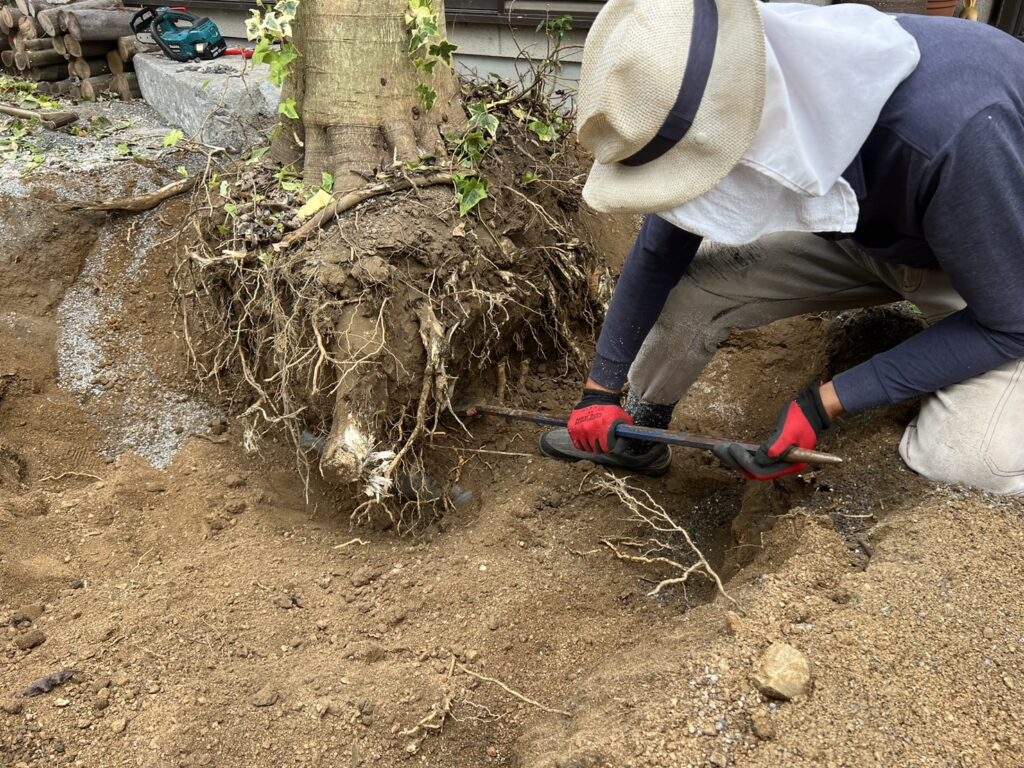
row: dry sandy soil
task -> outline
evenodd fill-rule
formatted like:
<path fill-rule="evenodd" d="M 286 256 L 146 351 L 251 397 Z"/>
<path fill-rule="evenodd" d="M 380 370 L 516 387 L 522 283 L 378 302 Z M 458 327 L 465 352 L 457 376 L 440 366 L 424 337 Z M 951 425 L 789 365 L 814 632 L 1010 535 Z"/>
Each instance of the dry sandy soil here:
<path fill-rule="evenodd" d="M 832 432 L 825 447 L 851 459 L 845 467 L 770 487 L 748 487 L 703 455 L 679 451 L 667 479 L 635 481 L 688 530 L 724 579 L 728 600 L 705 581 L 648 595 L 672 570 L 617 560 L 602 539 L 646 534 L 618 499 L 601 489 L 593 466 L 549 463 L 535 455 L 536 429 L 483 422 L 434 446 L 464 460 L 460 482 L 474 497 L 425 531 L 406 537 L 349 526 L 347 493 L 314 486 L 306 499 L 285 445 L 247 456 L 240 448 L 240 425 L 190 390 L 168 282 L 174 255 L 167 242 L 184 210 L 177 202 L 136 218 L 90 216 L 53 210 L 53 177 L 7 183 L 0 192 L 0 563 L 0 766 L 47 766 L 393 766 L 570 768 L 644 766 L 1017 766 L 1023 764 L 1024 621 L 1019 598 L 1024 570 L 1024 505 L 957 488 L 932 486 L 903 469 L 895 448 L 909 408 L 853 419 Z M 875 313 L 843 318 L 807 317 L 732 338 L 692 394 L 676 425 L 710 433 L 757 438 L 792 392 L 830 367 L 887 344 L 906 326 L 901 315 Z M 811 686 L 792 701 L 768 700 L 751 680 L 762 653 L 776 641 L 794 646 L 810 661 Z M 512 404 L 566 411 L 579 385 L 536 367 Z M 72 194 L 124 192 L 126 175 L 109 166 Z M 39 697 L 17 697 L 37 679 L 68 668 L 76 675 Z M 625 240 L 610 239 L 608 257 L 621 260 Z"/>

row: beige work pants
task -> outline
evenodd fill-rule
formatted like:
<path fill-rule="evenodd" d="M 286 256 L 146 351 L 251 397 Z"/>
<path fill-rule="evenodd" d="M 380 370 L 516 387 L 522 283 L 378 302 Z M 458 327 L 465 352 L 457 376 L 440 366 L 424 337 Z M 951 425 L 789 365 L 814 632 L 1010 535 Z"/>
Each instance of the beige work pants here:
<path fill-rule="evenodd" d="M 673 291 L 655 327 L 648 336 L 629 374 L 631 393 L 650 403 L 673 404 L 682 398 L 733 329 L 749 329 L 794 315 L 877 305 L 906 299 L 918 306 L 929 325 L 966 306 L 942 272 L 891 265 L 871 258 L 850 241 L 833 242 L 809 234 L 787 233 L 767 237 L 749 246 L 727 247 L 705 242 L 687 275 Z M 962 484 L 1001 494 L 1024 495 L 1024 360 L 1018 360 L 962 383 L 947 387 L 923 399 L 919 415 L 907 427 L 900 444 L 900 454 L 909 467 L 928 479 Z"/>

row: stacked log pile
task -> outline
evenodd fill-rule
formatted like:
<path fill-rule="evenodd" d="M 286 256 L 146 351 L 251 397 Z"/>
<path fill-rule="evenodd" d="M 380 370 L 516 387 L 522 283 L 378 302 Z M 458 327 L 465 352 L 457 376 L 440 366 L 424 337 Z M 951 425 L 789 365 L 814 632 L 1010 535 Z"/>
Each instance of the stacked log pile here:
<path fill-rule="evenodd" d="M 140 94 L 132 60 L 137 53 L 156 50 L 155 46 L 137 41 L 130 27 L 130 21 L 139 8 L 125 8 L 122 0 L 17 0 L 13 4 L 0 6 L 0 59 L 6 71 L 36 83 L 40 92 L 70 96 L 74 99 L 93 100 L 103 94 L 111 94 L 123 100 L 139 98 Z"/>

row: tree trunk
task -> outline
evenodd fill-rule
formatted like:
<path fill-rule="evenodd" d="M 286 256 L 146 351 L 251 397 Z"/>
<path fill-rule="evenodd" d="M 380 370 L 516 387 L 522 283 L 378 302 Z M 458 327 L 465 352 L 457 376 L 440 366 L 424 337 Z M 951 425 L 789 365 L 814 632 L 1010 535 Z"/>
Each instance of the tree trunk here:
<path fill-rule="evenodd" d="M 294 28 L 294 42 L 299 52 L 281 98 L 295 100 L 299 121 L 283 118 L 273 146 L 273 156 L 281 162 L 302 165 L 305 177 L 318 183 L 323 172 L 334 174 L 336 191 L 343 192 L 365 184 L 363 176 L 395 162 L 417 161 L 421 156 L 445 154 L 440 131 L 457 131 L 464 123 L 455 73 L 439 62 L 430 76 L 416 69 L 408 55 L 409 33 L 404 18 L 409 0 L 302 0 Z M 432 110 L 426 111 L 416 91 L 419 84 L 429 85 L 438 95 Z M 435 0 L 435 6 L 444 30 L 443 0 Z"/>
<path fill-rule="evenodd" d="M 105 58 L 100 57 L 87 59 L 79 58 L 72 58 L 68 67 L 70 74 L 76 77 L 83 79 L 98 75 L 106 74 L 110 71 Z"/>
<path fill-rule="evenodd" d="M 133 34 L 130 23 L 135 11 L 127 10 L 76 9 L 76 6 L 70 6 L 69 10 L 64 11 L 61 18 L 69 33 L 74 39 L 81 41 L 109 40 L 116 41 L 119 37 Z"/>

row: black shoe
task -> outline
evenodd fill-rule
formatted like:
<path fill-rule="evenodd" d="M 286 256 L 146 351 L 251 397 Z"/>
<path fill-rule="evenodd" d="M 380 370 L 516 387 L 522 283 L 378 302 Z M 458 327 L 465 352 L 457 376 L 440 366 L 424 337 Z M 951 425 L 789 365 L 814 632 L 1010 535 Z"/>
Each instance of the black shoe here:
<path fill-rule="evenodd" d="M 654 443 L 641 453 L 629 450 L 629 443 L 640 443 L 624 439 L 618 439 L 612 451 L 607 453 L 592 453 L 580 450 L 573 445 L 567 429 L 560 428 L 546 432 L 540 439 L 540 451 L 544 456 L 564 461 L 588 461 L 604 466 L 626 470 L 631 473 L 654 477 L 661 477 L 667 473 L 671 464 L 671 450 L 666 444 Z"/>

